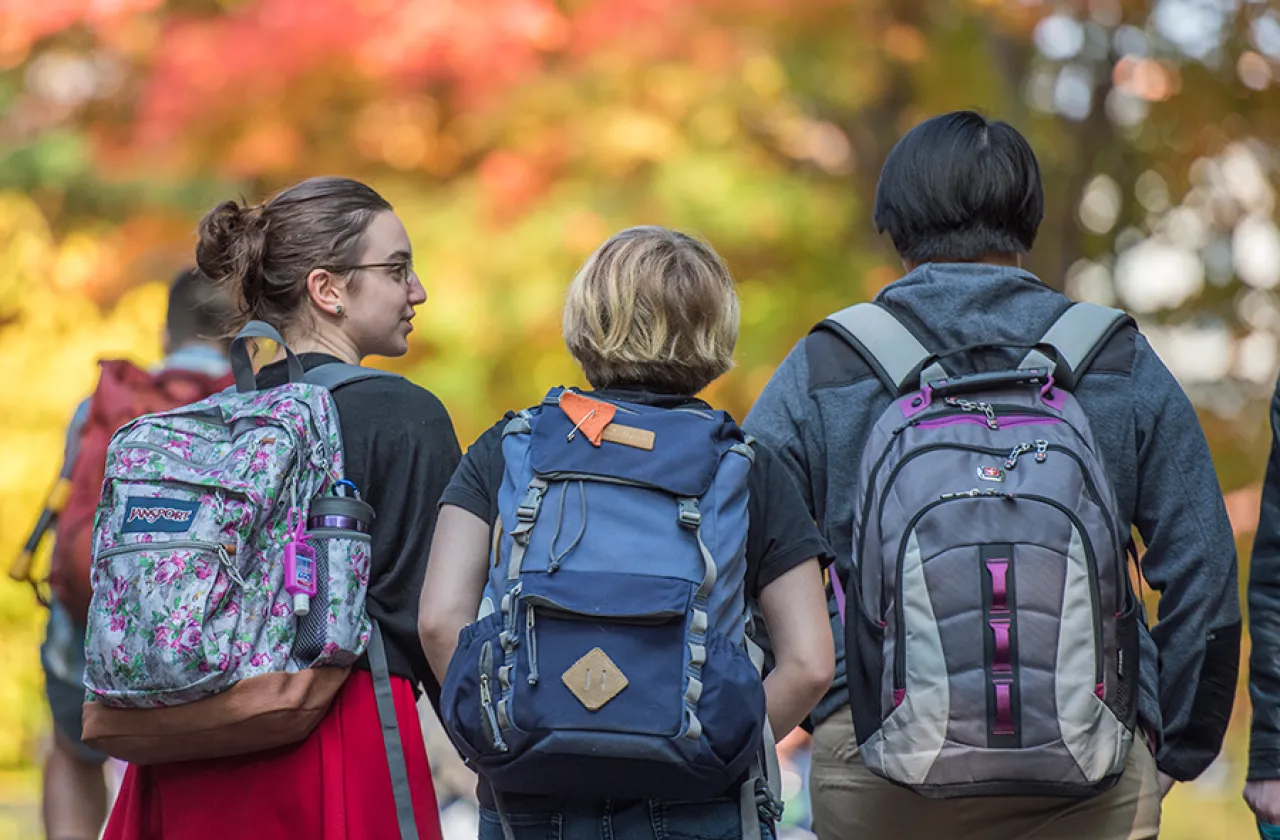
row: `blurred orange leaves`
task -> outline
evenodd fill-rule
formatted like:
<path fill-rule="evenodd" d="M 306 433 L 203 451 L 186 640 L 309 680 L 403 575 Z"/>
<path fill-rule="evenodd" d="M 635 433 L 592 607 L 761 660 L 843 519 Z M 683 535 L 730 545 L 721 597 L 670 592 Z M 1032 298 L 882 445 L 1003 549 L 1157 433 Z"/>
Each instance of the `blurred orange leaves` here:
<path fill-rule="evenodd" d="M 84 26 L 100 30 L 109 30 L 136 14 L 158 8 L 163 0 L 0 0 L 0 68 L 12 67 L 25 59 L 31 47 L 42 38 L 73 27 Z"/>
<path fill-rule="evenodd" d="M 1116 87 L 1125 92 L 1150 102 L 1157 102 L 1165 100 L 1177 93 L 1181 87 L 1181 76 L 1178 68 L 1169 62 L 1130 55 L 1126 55 L 1117 62 L 1113 70 L 1112 78 Z"/>
<path fill-rule="evenodd" d="M 411 86 L 431 81 L 455 82 L 462 97 L 477 97 L 537 69 L 541 52 L 563 46 L 568 34 L 567 21 L 549 0 L 328 0 L 264 0 L 233 14 L 216 17 L 176 17 L 167 24 L 144 98 L 139 129 L 140 138 L 150 144 L 164 143 L 197 119 L 228 104 L 244 106 L 243 96 L 261 96 L 264 91 L 288 89 L 290 82 L 306 73 L 327 68 L 355 69 L 371 81 Z"/>

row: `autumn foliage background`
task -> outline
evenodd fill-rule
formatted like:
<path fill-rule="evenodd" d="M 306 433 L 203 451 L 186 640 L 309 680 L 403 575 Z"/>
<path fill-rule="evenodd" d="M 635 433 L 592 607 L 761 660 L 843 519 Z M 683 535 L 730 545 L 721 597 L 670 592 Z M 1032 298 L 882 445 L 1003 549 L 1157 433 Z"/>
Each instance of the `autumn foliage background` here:
<path fill-rule="evenodd" d="M 531 404 L 549 384 L 580 381 L 558 335 L 562 294 L 577 264 L 612 231 L 636 223 L 668 224 L 704 235 L 724 255 L 740 284 L 744 319 L 736 369 L 708 394 L 740 418 L 786 351 L 829 310 L 869 297 L 900 273 L 887 242 L 874 234 L 868 210 L 883 157 L 901 133 L 932 113 L 972 106 L 1013 123 L 1028 136 L 1040 157 L 1050 206 L 1029 268 L 1076 297 L 1127 306 L 1198 405 L 1236 526 L 1244 585 L 1269 437 L 1265 408 L 1276 379 L 1280 240 L 1274 220 L 1280 129 L 1280 18 L 1267 3 L 1244 0 L 938 0 L 0 0 L 0 381 L 8 387 L 0 411 L 0 556 L 17 553 L 57 468 L 64 424 L 93 384 L 100 356 L 157 361 L 167 279 L 192 256 L 194 223 L 214 202 L 237 194 L 255 200 L 308 175 L 341 173 L 368 181 L 391 200 L 408 228 L 428 295 L 408 357 L 381 362 L 435 391 L 450 409 L 464 447 L 503 410 Z M 3 806 L 35 797 L 35 770 L 49 729 L 37 656 L 45 617 L 24 586 L 0 582 L 0 837 L 18 836 Z M 1246 837 L 1253 829 L 1240 797 L 1250 707 L 1242 689 L 1225 755 L 1197 784 L 1180 786 L 1167 802 L 1165 838 Z"/>

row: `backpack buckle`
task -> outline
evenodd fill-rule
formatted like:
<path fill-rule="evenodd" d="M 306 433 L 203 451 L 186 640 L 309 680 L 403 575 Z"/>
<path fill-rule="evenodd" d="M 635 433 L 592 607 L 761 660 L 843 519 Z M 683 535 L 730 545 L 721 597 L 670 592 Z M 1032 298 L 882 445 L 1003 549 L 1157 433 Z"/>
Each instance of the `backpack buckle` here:
<path fill-rule="evenodd" d="M 528 487 L 525 497 L 518 506 L 516 512 L 517 520 L 521 522 L 532 523 L 537 519 L 542 501 L 547 489 L 547 484 L 536 478 Z"/>
<path fill-rule="evenodd" d="M 755 783 L 755 796 L 757 811 L 763 816 L 775 823 L 780 820 L 784 812 L 784 805 L 771 791 L 767 781 L 763 778 L 756 778 Z"/>
<path fill-rule="evenodd" d="M 681 525 L 692 528 L 699 528 L 701 521 L 701 516 L 698 506 L 697 500 L 692 498 L 682 498 L 678 500 L 678 520 Z"/>

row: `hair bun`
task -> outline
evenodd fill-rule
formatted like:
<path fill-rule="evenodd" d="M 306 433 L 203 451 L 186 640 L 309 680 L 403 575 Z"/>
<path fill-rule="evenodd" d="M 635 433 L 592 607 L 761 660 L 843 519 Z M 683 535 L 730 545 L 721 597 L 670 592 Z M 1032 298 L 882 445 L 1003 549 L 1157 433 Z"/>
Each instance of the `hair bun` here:
<path fill-rule="evenodd" d="M 267 244 L 261 206 L 248 207 L 235 201 L 228 200 L 219 204 L 204 217 L 199 226 L 199 238 L 196 248 L 196 263 L 207 277 L 227 285 L 241 312 L 252 312 L 261 291 L 262 266 Z"/>

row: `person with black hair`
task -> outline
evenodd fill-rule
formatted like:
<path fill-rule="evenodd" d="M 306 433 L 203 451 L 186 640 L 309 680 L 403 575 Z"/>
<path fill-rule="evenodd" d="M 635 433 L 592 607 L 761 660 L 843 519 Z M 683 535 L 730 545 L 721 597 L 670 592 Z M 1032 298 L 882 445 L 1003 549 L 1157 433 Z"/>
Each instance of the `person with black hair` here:
<path fill-rule="evenodd" d="M 1234 540 L 1205 437 L 1189 400 L 1130 318 L 1113 311 L 1115 330 L 1103 336 L 1072 392 L 1092 427 L 1100 458 L 1114 490 L 1116 517 L 1138 529 L 1146 547 L 1140 574 L 1162 597 L 1156 626 L 1138 622 L 1137 723 L 1117 784 L 1084 800 L 1028 795 L 929 799 L 868 770 L 859 751 L 869 733 L 854 733 L 846 639 L 835 590 L 856 579 L 855 511 L 861 460 L 878 417 L 900 396 L 854 343 L 829 328 L 816 328 L 799 342 L 771 377 L 743 427 L 781 455 L 837 557 L 829 610 L 836 640 L 836 680 L 808 719 L 814 733 L 810 777 L 814 829 L 821 840 L 869 837 L 932 838 L 1152 838 L 1158 834 L 1161 796 L 1174 782 L 1197 778 L 1220 751 L 1234 697 L 1241 627 Z M 936 359 L 951 378 L 1015 367 L 1073 302 L 1021 267 L 1034 244 L 1045 208 L 1039 168 L 1030 144 L 1011 126 L 965 110 L 928 119 L 901 138 L 883 165 L 874 206 L 874 225 L 891 238 L 907 273 L 876 295 L 872 312 L 883 324 L 896 320 L 924 353 L 914 379 Z M 850 597 L 849 625 L 860 619 Z"/>

